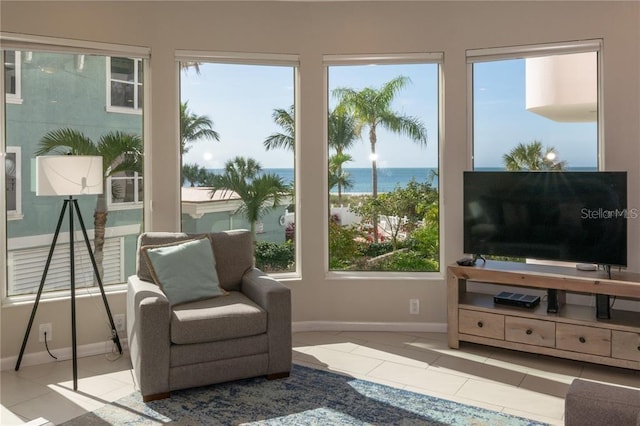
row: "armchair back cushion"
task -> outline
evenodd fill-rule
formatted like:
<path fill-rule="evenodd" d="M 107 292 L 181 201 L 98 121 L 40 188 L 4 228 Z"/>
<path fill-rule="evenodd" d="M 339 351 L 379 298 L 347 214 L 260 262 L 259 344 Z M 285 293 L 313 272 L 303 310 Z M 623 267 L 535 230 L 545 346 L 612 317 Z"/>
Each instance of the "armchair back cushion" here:
<path fill-rule="evenodd" d="M 253 244 L 250 231 L 245 230 L 234 230 L 209 234 L 216 264 L 216 269 L 220 287 L 227 291 L 240 291 L 242 277 L 245 272 L 253 267 Z M 166 232 L 148 232 L 140 235 L 138 241 L 138 247 L 166 245 L 201 237 L 207 234 L 193 234 Z M 141 255 L 139 250 L 137 256 L 137 274 L 140 279 L 147 281 L 154 282 L 151 272 L 145 260 Z"/>
<path fill-rule="evenodd" d="M 145 246 L 140 250 L 145 258 L 155 283 L 159 285 L 166 295 L 172 305 L 220 296 L 228 293 L 219 287 L 219 282 L 216 271 L 216 264 L 210 240 L 206 236 L 202 238 L 189 240 L 175 244 L 156 246 Z"/>

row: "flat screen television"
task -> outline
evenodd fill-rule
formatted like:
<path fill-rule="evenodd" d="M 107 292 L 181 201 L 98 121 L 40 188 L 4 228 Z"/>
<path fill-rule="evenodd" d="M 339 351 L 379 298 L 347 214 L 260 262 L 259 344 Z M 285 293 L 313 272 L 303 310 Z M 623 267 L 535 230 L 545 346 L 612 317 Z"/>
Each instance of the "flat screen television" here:
<path fill-rule="evenodd" d="M 627 266 L 627 172 L 571 172 L 567 171 L 505 172 L 472 171 L 464 173 L 464 251 L 469 254 L 541 259 L 616 266 Z"/>

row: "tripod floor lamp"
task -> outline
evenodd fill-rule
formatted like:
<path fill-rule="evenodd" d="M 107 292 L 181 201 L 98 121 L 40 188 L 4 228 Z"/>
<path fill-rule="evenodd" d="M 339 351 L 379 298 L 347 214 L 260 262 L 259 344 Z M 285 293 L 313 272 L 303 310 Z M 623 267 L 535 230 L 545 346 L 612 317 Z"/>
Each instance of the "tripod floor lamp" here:
<path fill-rule="evenodd" d="M 122 355 L 122 349 L 105 293 L 103 285 L 78 204 L 74 196 L 102 194 L 103 190 L 103 175 L 102 156 L 87 156 L 66 155 L 62 156 L 42 156 L 36 158 L 36 196 L 68 196 L 62 207 L 37 294 L 16 364 L 15 371 L 19 369 L 36 313 L 61 227 L 65 216 L 68 211 L 68 219 L 70 254 L 70 276 L 73 382 L 73 388 L 77 391 L 77 352 L 76 329 L 75 266 L 74 239 L 74 210 L 77 216 L 101 294 L 110 324 L 112 339 Z"/>

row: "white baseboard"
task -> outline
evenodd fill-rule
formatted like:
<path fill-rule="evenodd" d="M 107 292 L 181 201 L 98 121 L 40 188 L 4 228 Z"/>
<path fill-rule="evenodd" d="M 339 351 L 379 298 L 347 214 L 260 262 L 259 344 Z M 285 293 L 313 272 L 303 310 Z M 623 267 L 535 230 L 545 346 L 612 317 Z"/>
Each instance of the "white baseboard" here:
<path fill-rule="evenodd" d="M 25 354 L 22 359 L 21 363 L 21 367 L 48 363 L 72 359 L 72 347 L 53 349 L 51 351 L 57 358 L 57 360 L 53 359 L 46 351 Z M 77 346 L 77 355 L 79 358 L 110 353 L 115 350 L 115 344 L 110 340 L 107 341 Z M 0 370 L 14 370 L 18 358 L 18 355 L 0 359 Z M 127 338 L 119 338 L 123 351 L 128 348 L 128 343 Z"/>
<path fill-rule="evenodd" d="M 330 321 L 299 321 L 292 323 L 292 332 L 329 331 L 408 332 L 426 332 L 447 333 L 447 323 L 403 322 L 392 323 L 386 322 L 352 322 Z M 82 345 L 77 348 L 79 358 L 110 353 L 115 346 L 110 339 L 104 342 Z M 56 362 L 46 351 L 30 353 L 24 355 L 20 367 Z M 72 358 L 72 351 L 70 347 L 51 350 L 53 354 L 57 357 L 57 361 L 68 360 Z M 18 355 L 0 359 L 0 370 L 14 370 Z M 127 338 L 121 338 L 120 342 L 123 350 L 128 349 L 128 343 Z"/>
<path fill-rule="evenodd" d="M 376 322 L 350 322 L 328 321 L 301 321 L 292 323 L 292 332 L 323 331 L 374 331 L 397 332 L 430 332 L 447 333 L 447 323 L 404 322 L 400 323 Z"/>

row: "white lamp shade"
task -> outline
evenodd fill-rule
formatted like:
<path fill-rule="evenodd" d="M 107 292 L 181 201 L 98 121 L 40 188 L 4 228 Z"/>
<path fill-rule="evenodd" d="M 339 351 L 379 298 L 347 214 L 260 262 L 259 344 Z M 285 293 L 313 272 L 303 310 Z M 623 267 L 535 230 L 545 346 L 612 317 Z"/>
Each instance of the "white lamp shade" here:
<path fill-rule="evenodd" d="M 101 156 L 88 156 L 65 155 L 61 156 L 41 156 L 36 158 L 36 196 L 65 196 L 103 194 L 103 172 Z"/>

